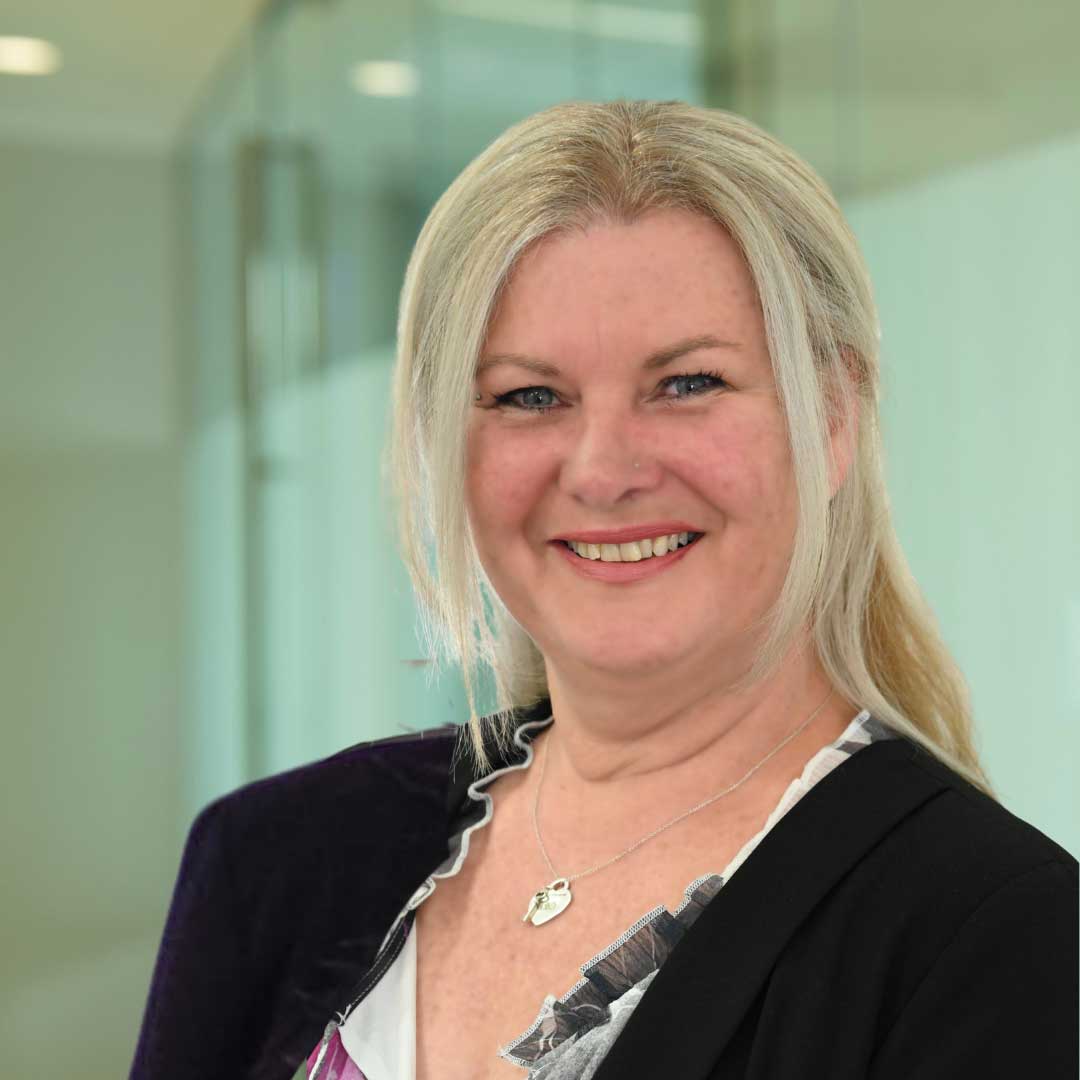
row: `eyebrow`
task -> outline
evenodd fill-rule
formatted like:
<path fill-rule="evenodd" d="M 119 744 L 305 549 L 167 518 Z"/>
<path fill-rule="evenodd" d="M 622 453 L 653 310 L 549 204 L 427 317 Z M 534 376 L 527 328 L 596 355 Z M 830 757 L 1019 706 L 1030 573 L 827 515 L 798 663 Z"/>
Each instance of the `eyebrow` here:
<path fill-rule="evenodd" d="M 692 352 L 704 349 L 729 349 L 738 350 L 743 347 L 739 343 L 720 339 L 710 333 L 680 341 L 654 352 L 645 359 L 642 366 L 645 371 L 659 369 Z M 494 367 L 505 364 L 521 367 L 544 377 L 558 377 L 561 373 L 559 368 L 548 360 L 519 353 L 495 353 L 485 355 L 479 361 L 474 372 L 477 376 Z"/>

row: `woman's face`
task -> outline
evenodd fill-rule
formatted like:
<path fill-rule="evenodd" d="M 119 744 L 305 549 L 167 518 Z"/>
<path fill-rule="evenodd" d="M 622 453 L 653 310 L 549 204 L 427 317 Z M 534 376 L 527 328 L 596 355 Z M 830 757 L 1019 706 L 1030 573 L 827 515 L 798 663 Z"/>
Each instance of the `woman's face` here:
<path fill-rule="evenodd" d="M 467 443 L 467 509 L 484 569 L 508 609 L 539 646 L 550 665 L 638 676 L 667 667 L 669 674 L 717 672 L 717 660 L 753 651 L 760 635 L 746 632 L 778 596 L 792 548 L 797 506 L 788 441 L 775 390 L 763 321 L 752 278 L 735 244 L 719 225 L 689 212 L 663 209 L 629 226 L 596 225 L 587 231 L 545 238 L 520 260 L 496 311 L 477 372 Z M 703 535 L 686 548 L 633 561 L 638 548 L 599 547 L 644 536 L 660 551 L 659 535 L 696 531 Z M 576 554 L 565 542 L 576 538 L 631 561 L 612 563 Z"/>

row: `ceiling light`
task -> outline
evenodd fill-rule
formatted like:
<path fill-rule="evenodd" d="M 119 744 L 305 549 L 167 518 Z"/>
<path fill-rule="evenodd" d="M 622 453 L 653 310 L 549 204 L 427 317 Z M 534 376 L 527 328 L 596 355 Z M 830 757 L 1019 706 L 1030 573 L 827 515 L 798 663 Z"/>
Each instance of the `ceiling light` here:
<path fill-rule="evenodd" d="M 51 42 L 36 38 L 13 36 L 0 36 L 0 73 L 20 75 L 46 75 L 55 72 L 61 65 L 61 53 Z"/>
<path fill-rule="evenodd" d="M 355 64 L 350 71 L 350 82 L 354 89 L 366 95 L 382 97 L 401 97 L 414 95 L 417 91 L 418 79 L 416 68 L 412 64 L 396 61 L 370 61 Z"/>

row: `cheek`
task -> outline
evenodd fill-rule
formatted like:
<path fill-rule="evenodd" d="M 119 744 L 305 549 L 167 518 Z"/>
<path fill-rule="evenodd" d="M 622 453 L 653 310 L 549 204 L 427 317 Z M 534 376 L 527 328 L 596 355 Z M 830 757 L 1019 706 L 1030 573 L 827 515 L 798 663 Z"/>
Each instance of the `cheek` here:
<path fill-rule="evenodd" d="M 735 419 L 714 431 L 696 458 L 688 457 L 683 462 L 684 476 L 697 475 L 696 490 L 719 513 L 720 531 L 714 551 L 717 572 L 700 586 L 718 605 L 745 604 L 747 618 L 756 617 L 782 583 L 790 555 L 797 518 L 797 503 L 786 434 L 775 426 L 747 416 L 741 423 Z"/>
<path fill-rule="evenodd" d="M 696 478 L 696 485 L 711 502 L 725 510 L 735 519 L 751 524 L 776 526 L 789 516 L 794 490 L 790 455 L 784 431 L 774 423 L 763 422 L 760 416 L 740 416 L 729 414 L 723 424 L 713 425 L 696 440 L 678 447 L 682 475 Z"/>
<path fill-rule="evenodd" d="M 475 528 L 480 534 L 522 521 L 538 498 L 545 474 L 542 457 L 528 440 L 506 439 L 504 435 L 481 423 L 469 431 L 466 449 L 466 485 L 469 514 Z"/>

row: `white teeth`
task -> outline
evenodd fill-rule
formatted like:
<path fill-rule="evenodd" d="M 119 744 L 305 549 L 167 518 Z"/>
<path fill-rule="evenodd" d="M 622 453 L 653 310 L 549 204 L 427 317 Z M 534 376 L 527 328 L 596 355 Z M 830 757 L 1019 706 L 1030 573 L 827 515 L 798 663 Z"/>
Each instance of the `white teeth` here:
<path fill-rule="evenodd" d="M 662 556 L 674 551 L 688 543 L 691 537 L 701 535 L 685 532 L 621 544 L 594 544 L 576 541 L 567 541 L 568 546 L 580 557 L 608 562 L 634 562 L 653 557 Z"/>

